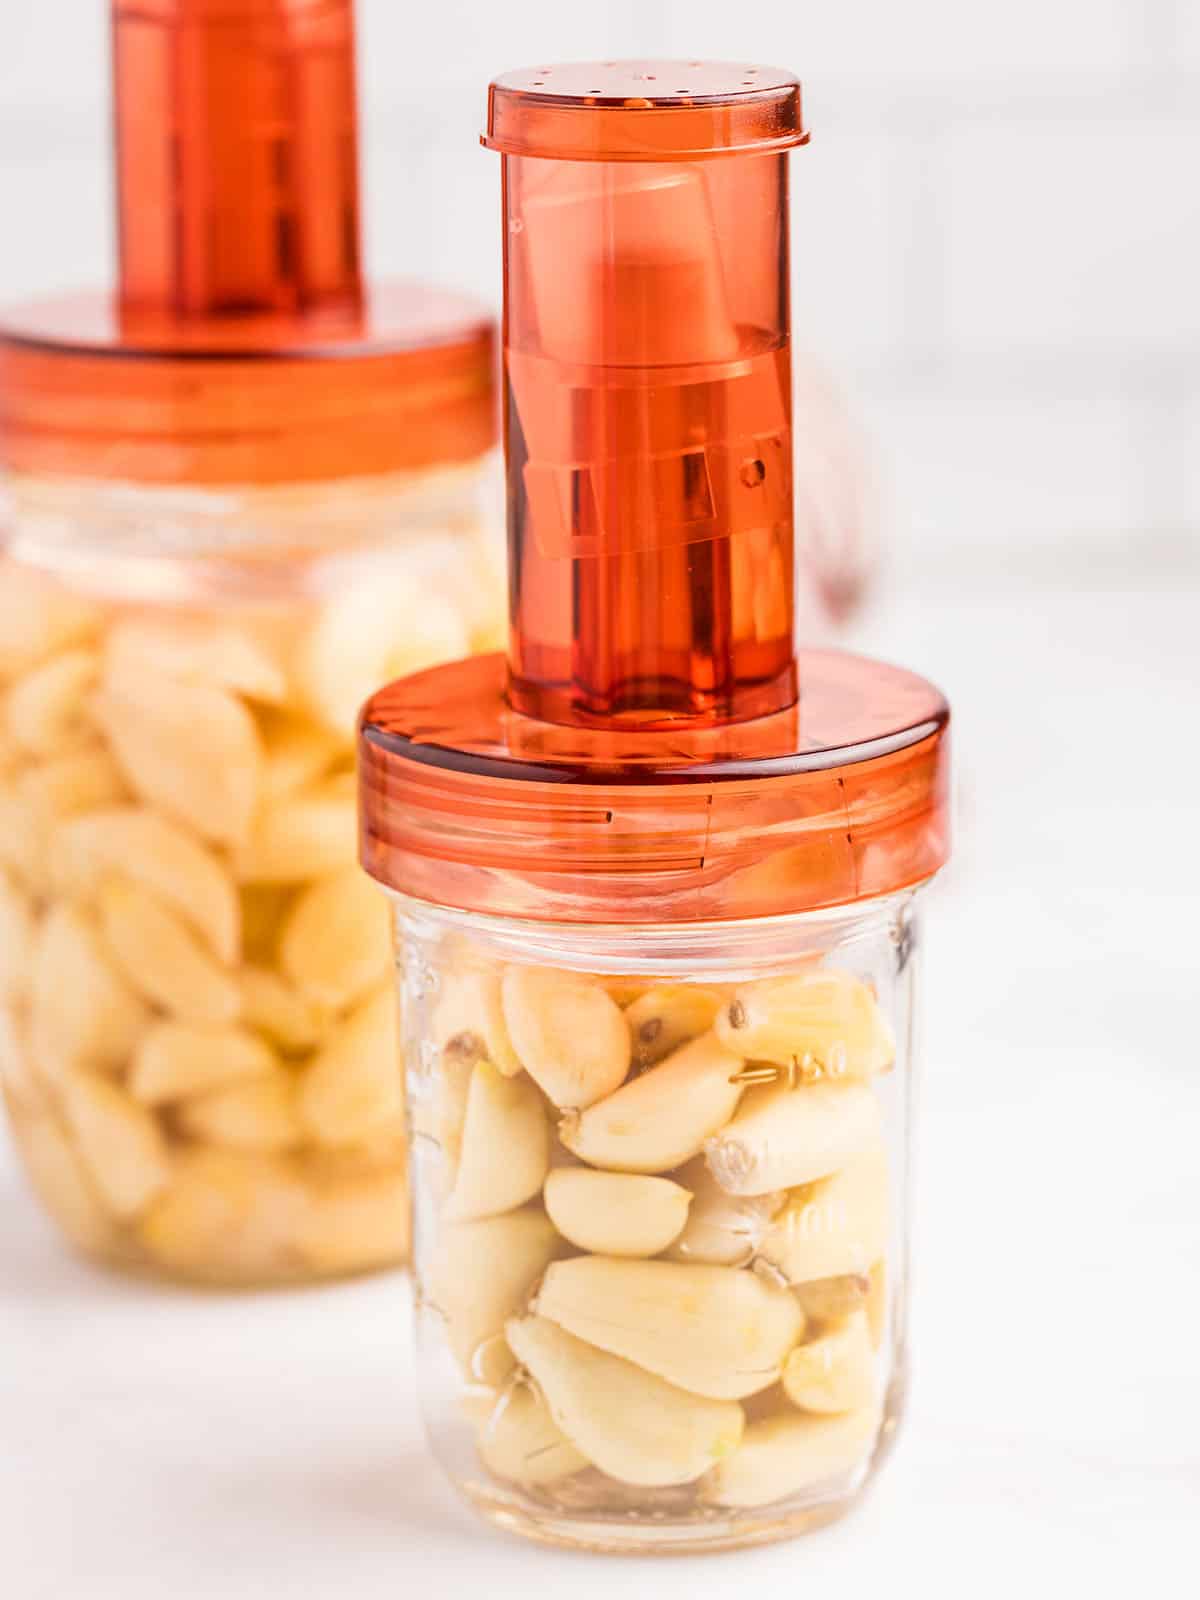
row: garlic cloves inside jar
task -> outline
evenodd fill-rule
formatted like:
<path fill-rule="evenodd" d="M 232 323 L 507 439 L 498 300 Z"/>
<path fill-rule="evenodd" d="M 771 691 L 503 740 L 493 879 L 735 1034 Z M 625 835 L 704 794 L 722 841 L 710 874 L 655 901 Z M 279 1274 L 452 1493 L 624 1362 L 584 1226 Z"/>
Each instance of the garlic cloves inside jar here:
<path fill-rule="evenodd" d="M 502 982 L 503 1012 L 509 1038 L 520 1062 L 554 1105 L 565 1110 L 589 1107 L 620 1087 L 629 1070 L 631 1057 L 630 1026 L 624 1014 L 600 984 L 562 972 L 517 966 L 508 968 Z"/>
<path fill-rule="evenodd" d="M 739 987 L 716 1019 L 716 1031 L 724 1044 L 747 1060 L 775 1063 L 788 1069 L 802 1083 L 854 1078 L 866 1079 L 891 1067 L 896 1053 L 893 1033 L 869 986 L 844 971 L 816 968 L 793 975 L 763 980 Z"/>
<path fill-rule="evenodd" d="M 564 1145 L 592 1166 L 655 1175 L 682 1165 L 702 1149 L 706 1141 L 729 1121 L 742 1095 L 742 1086 L 736 1080 L 743 1063 L 709 1033 L 676 1050 L 664 1060 L 581 1112 L 564 1117 L 559 1134 Z"/>
<path fill-rule="evenodd" d="M 735 1402 L 691 1395 L 630 1362 L 592 1346 L 538 1315 L 509 1320 L 504 1332 L 517 1360 L 528 1370 L 542 1392 L 554 1422 L 571 1444 L 591 1463 L 626 1485 L 661 1486 L 693 1482 L 737 1445 L 745 1423 L 741 1409 Z"/>
<path fill-rule="evenodd" d="M 750 1090 L 733 1118 L 705 1144 L 705 1154 L 716 1180 L 731 1193 L 754 1195 L 810 1183 L 835 1172 L 880 1137 L 880 1105 L 870 1088 L 858 1083 L 821 1083 L 796 1088 L 783 1083 Z"/>
<path fill-rule="evenodd" d="M 590 1170 L 586 1167 L 558 1167 L 548 1173 L 544 1188 L 544 1204 L 553 1224 L 568 1242 L 583 1250 L 611 1256 L 651 1257 L 668 1248 L 684 1228 L 691 1196 L 680 1184 L 661 1177 Z"/>

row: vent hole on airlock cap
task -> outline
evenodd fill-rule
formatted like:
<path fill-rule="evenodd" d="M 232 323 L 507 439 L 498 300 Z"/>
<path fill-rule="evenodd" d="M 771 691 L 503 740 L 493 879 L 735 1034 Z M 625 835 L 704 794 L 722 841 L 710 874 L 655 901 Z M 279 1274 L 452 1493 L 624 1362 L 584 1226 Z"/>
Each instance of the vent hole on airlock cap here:
<path fill-rule="evenodd" d="M 743 463 L 740 472 L 740 479 L 744 486 L 751 488 L 757 487 L 764 481 L 766 473 L 765 463 L 759 458 L 752 458 Z"/>

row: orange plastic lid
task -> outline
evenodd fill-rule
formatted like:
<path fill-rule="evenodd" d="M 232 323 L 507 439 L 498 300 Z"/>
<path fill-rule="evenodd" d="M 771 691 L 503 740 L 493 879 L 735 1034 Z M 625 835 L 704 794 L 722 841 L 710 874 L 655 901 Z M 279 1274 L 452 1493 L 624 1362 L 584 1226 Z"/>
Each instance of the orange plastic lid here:
<path fill-rule="evenodd" d="M 595 923 L 706 921 L 768 916 L 837 906 L 894 892 L 924 880 L 944 864 L 949 850 L 949 710 L 938 689 L 914 674 L 847 653 L 814 651 L 797 656 L 801 698 L 786 712 L 726 726 L 643 732 L 601 730 L 536 722 L 510 710 L 504 697 L 505 659 L 497 654 L 436 668 L 389 685 L 363 711 L 359 749 L 363 864 L 381 884 L 424 901 L 473 911 L 528 918 Z"/>
<path fill-rule="evenodd" d="M 368 294 L 361 279 L 353 0 L 112 0 L 119 282 L 115 293 L 59 300 L 0 315 L 0 462 L 17 471 L 178 483 L 266 483 L 385 473 L 470 460 L 495 442 L 494 335 L 489 314 L 470 300 L 409 284 Z"/>
<path fill-rule="evenodd" d="M 487 130 L 481 142 L 508 155 L 602 161 L 693 160 L 716 155 L 782 150 L 808 141 L 803 126 L 800 83 L 793 74 L 763 65 L 700 61 L 640 60 L 563 64 L 512 71 L 497 78 L 490 87 Z"/>
<path fill-rule="evenodd" d="M 14 471 L 163 483 L 225 484 L 306 481 L 411 470 L 475 459 L 496 442 L 495 329 L 489 313 L 471 300 L 418 285 L 400 284 L 372 294 L 360 311 L 319 313 L 300 319 L 290 314 L 180 320 L 151 313 L 125 316 L 108 296 L 82 296 L 0 313 L 0 463 Z"/>

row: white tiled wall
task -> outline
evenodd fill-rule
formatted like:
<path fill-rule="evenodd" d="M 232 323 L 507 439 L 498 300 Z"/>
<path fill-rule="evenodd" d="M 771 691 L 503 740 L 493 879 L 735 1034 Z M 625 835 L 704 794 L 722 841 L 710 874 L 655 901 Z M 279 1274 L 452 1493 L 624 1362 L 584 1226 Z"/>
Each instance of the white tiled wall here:
<path fill-rule="evenodd" d="M 749 8 L 721 0 L 617 0 L 585 6 L 557 0 L 359 0 L 370 260 L 375 271 L 431 274 L 498 299 L 496 159 L 476 145 L 488 76 L 532 60 L 639 54 L 720 55 L 792 65 L 804 78 L 813 145 L 793 158 L 797 338 L 841 374 L 878 443 L 896 546 L 1001 559 L 1055 544 L 1178 561 L 1200 546 L 1200 4 L 1175 0 L 768 0 Z M 103 277 L 109 257 L 106 0 L 0 0 L 0 297 Z"/>

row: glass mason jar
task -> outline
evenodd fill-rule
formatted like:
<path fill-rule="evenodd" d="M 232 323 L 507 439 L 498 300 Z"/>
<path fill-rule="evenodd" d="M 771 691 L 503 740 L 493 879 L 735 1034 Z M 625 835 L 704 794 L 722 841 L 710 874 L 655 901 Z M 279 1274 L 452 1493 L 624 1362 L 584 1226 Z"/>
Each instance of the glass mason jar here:
<path fill-rule="evenodd" d="M 493 1520 L 536 1536 L 603 1548 L 713 1548 L 779 1536 L 835 1518 L 858 1495 L 886 1449 L 904 1405 L 915 923 L 912 891 L 833 910 L 730 924 L 604 928 L 464 916 L 395 896 L 396 935 L 403 949 L 404 1054 L 413 1137 L 414 1250 L 422 1401 L 432 1448 L 458 1487 Z"/>
<path fill-rule="evenodd" d="M 402 1089 L 393 1067 L 395 1020 L 386 911 L 357 865 L 353 733 L 358 704 L 392 673 L 489 645 L 503 617 L 502 577 L 483 505 L 493 463 L 487 450 L 452 467 L 342 481 L 214 489 L 10 475 L 11 517 L 0 543 L 0 1071 L 15 1143 L 42 1203 L 77 1248 L 111 1263 L 209 1282 L 261 1284 L 348 1273 L 398 1262 L 408 1251 Z"/>

